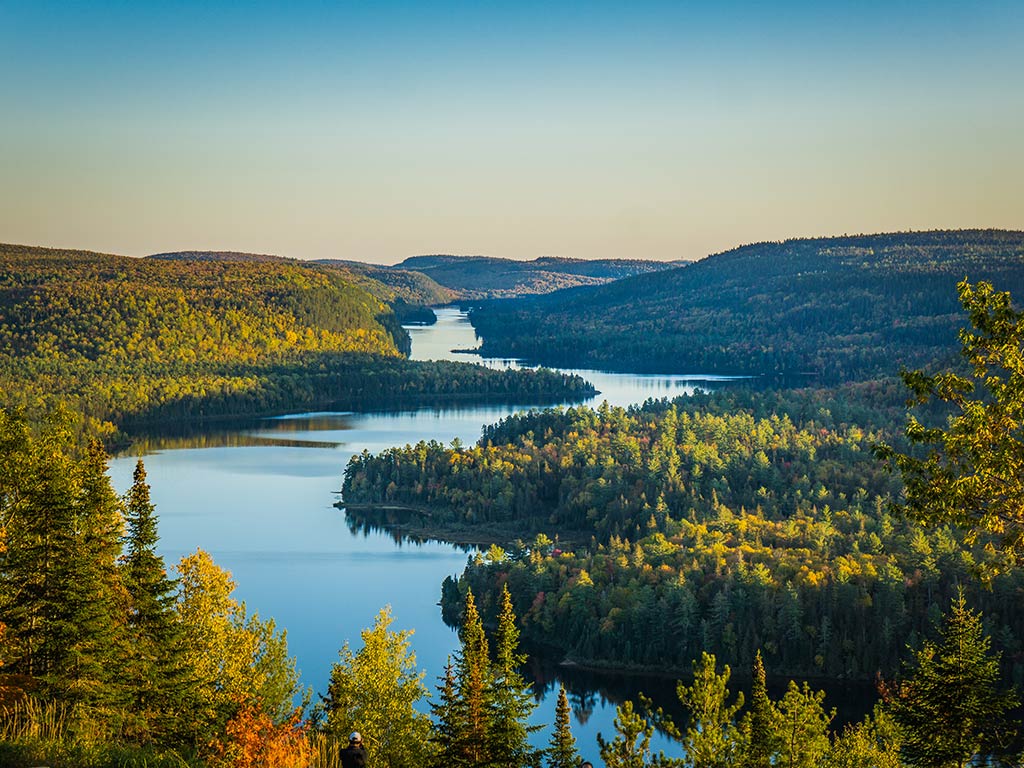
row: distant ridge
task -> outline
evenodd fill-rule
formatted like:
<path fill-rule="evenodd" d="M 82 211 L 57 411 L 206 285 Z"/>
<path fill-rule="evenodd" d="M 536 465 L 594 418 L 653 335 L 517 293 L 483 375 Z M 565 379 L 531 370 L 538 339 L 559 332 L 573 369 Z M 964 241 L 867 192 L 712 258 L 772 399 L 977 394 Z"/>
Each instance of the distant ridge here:
<path fill-rule="evenodd" d="M 485 355 L 518 357 L 551 365 L 629 371 L 760 375 L 800 382 L 833 383 L 895 375 L 902 366 L 917 367 L 957 356 L 956 332 L 965 320 L 954 289 L 959 279 L 987 280 L 1024 302 L 1024 232 L 1004 230 L 950 230 L 798 239 L 745 245 L 666 272 L 629 277 L 613 283 L 481 308 L 473 316 Z"/>
<path fill-rule="evenodd" d="M 326 259 L 312 261 L 272 255 L 230 251 L 213 251 L 191 250 L 156 254 L 146 257 L 150 259 L 168 261 L 263 263 L 286 263 L 300 267 L 318 269 L 330 269 L 341 273 L 381 300 L 392 304 L 401 319 L 405 320 L 406 306 L 419 307 L 449 303 L 459 297 L 457 293 L 438 284 L 430 278 L 419 273 L 394 270 L 388 267 L 360 262 Z"/>
<path fill-rule="evenodd" d="M 300 261 L 295 259 L 274 255 L 227 251 L 180 251 L 155 254 L 145 257 L 150 259 L 165 260 L 208 261 L 241 262 L 277 262 Z"/>
<path fill-rule="evenodd" d="M 593 260 L 558 257 L 541 257 L 528 261 L 482 256 L 422 255 L 410 257 L 397 264 L 393 269 L 417 271 L 427 275 L 440 284 L 457 291 L 466 299 L 499 298 L 550 293 L 557 290 L 585 285 L 599 285 L 640 274 L 673 268 L 678 264 L 636 259 L 601 259 Z"/>
<path fill-rule="evenodd" d="M 165 260 L 257 262 L 287 262 L 302 266 L 317 265 L 341 270 L 357 281 L 362 277 L 387 286 L 385 290 L 375 291 L 389 302 L 396 297 L 414 305 L 437 305 L 457 301 L 545 294 L 561 289 L 589 285 L 600 285 L 624 278 L 677 267 L 682 262 L 664 262 L 636 259 L 602 259 L 592 260 L 550 256 L 524 261 L 489 256 L 423 255 L 409 257 L 392 266 L 337 259 L 301 260 L 272 255 L 229 251 L 190 250 L 150 255 L 146 258 Z M 364 284 L 366 288 L 374 292 L 373 284 Z"/>

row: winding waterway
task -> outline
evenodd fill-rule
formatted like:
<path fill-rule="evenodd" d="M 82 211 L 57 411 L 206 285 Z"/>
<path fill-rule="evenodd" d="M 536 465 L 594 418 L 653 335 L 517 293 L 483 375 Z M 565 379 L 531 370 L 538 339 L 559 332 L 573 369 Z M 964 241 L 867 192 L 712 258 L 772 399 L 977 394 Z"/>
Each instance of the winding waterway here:
<path fill-rule="evenodd" d="M 344 465 L 353 454 L 426 440 L 476 442 L 482 427 L 522 408 L 490 405 L 419 409 L 401 412 L 300 414 L 263 420 L 245 429 L 209 428 L 187 438 L 150 440 L 112 461 L 111 476 L 119 492 L 128 489 L 137 454 L 142 451 L 160 521 L 160 551 L 169 564 L 200 547 L 210 553 L 217 564 L 233 573 L 237 596 L 262 617 L 271 617 L 287 631 L 289 650 L 297 659 L 304 683 L 324 693 L 331 668 L 344 641 L 358 649 L 360 630 L 370 626 L 381 607 L 391 605 L 395 629 L 415 628 L 412 645 L 431 690 L 457 642 L 456 634 L 442 622 L 438 604 L 442 579 L 463 570 L 468 553 L 450 544 L 400 542 L 385 532 L 352 532 L 335 503 Z M 614 705 L 640 688 L 670 704 L 673 687 L 668 681 L 587 674 L 535 659 L 533 663 L 540 703 L 534 721 L 552 724 L 558 679 L 564 680 L 574 705 L 573 729 L 584 757 L 597 758 L 596 733 L 611 739 Z M 671 397 L 720 379 L 712 376 L 638 375 L 577 371 L 601 391 L 589 404 L 630 405 L 650 398 Z M 481 360 L 472 354 L 451 352 L 476 346 L 475 335 L 464 314 L 452 309 L 441 309 L 435 326 L 410 328 L 413 359 Z M 515 361 L 483 360 L 491 367 L 515 366 Z M 536 738 L 544 744 L 550 732 L 546 727 Z"/>

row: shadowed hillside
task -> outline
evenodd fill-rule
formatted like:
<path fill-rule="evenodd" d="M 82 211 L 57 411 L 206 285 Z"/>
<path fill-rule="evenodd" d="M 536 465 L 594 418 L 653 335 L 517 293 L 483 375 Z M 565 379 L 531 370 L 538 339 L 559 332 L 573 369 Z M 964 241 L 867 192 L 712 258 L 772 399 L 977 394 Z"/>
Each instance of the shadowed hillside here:
<path fill-rule="evenodd" d="M 1024 232 L 964 230 L 794 240 L 744 246 L 668 272 L 636 276 L 604 286 L 574 289 L 543 297 L 488 304 L 472 314 L 485 355 L 519 357 L 551 365 L 649 372 L 695 372 L 779 376 L 791 381 L 834 383 L 897 373 L 900 366 L 917 367 L 955 353 L 955 339 L 961 320 L 955 285 L 959 279 L 991 280 L 998 289 L 1024 295 Z"/>

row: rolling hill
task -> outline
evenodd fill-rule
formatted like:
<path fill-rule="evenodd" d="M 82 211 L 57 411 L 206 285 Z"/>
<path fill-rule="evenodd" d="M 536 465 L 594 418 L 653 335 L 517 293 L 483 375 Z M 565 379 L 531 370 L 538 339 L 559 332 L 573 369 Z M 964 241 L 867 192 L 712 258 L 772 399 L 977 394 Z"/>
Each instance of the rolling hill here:
<path fill-rule="evenodd" d="M 526 261 L 480 256 L 433 255 L 411 257 L 394 266 L 392 270 L 418 272 L 428 276 L 437 283 L 458 292 L 461 299 L 498 298 L 542 294 L 570 287 L 585 285 L 600 285 L 626 277 L 673 268 L 675 264 L 652 261 L 616 259 L 590 260 L 544 257 Z"/>
<path fill-rule="evenodd" d="M 485 356 L 511 356 L 551 365 L 642 372 L 695 372 L 780 377 L 791 383 L 835 383 L 895 374 L 901 366 L 918 367 L 956 354 L 956 333 L 963 320 L 954 285 L 963 278 L 992 281 L 996 288 L 1024 298 L 1024 231 L 964 230 L 802 239 L 746 245 L 670 271 L 635 276 L 602 286 L 567 290 L 541 297 L 487 303 L 472 314 Z"/>
<path fill-rule="evenodd" d="M 162 420 L 266 413 L 307 407 L 381 405 L 458 393 L 461 397 L 523 396 L 558 399 L 588 386 L 580 380 L 547 372 L 515 376 L 466 364 L 417 363 L 405 359 L 410 340 L 390 306 L 333 267 L 274 259 L 196 258 L 141 259 L 89 252 L 0 244 L 0 406 L 44 413 L 58 404 L 84 416 L 88 431 L 111 434 L 116 427 Z"/>

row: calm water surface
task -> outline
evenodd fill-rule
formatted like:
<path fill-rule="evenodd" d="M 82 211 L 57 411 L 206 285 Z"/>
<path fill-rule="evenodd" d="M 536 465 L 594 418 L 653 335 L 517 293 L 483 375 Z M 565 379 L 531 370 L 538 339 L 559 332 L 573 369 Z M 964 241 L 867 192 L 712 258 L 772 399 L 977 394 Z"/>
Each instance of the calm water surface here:
<path fill-rule="evenodd" d="M 286 629 L 290 652 L 296 656 L 304 683 L 323 693 L 338 650 L 346 640 L 357 649 L 361 644 L 359 634 L 386 604 L 391 606 L 395 619 L 392 629 L 415 628 L 412 644 L 431 691 L 458 639 L 442 622 L 438 605 L 442 579 L 462 572 L 468 552 L 444 543 L 401 544 L 385 533 L 350 533 L 343 513 L 333 507 L 345 464 L 353 454 L 426 440 L 476 442 L 482 427 L 522 408 L 494 406 L 433 408 L 393 413 L 315 413 L 269 419 L 245 430 L 211 429 L 191 438 L 148 442 L 142 448 L 160 523 L 161 553 L 170 565 L 199 547 L 211 553 L 216 563 L 231 572 L 237 585 L 236 596 L 252 611 Z M 615 704 L 639 688 L 671 698 L 671 688 L 658 681 L 564 673 L 539 661 L 536 666 L 541 703 L 535 721 L 552 724 L 558 677 L 571 689 L 576 719 L 572 726 L 583 755 L 597 762 L 596 732 L 611 738 Z M 676 396 L 717 377 L 633 375 L 578 371 L 602 392 L 590 404 L 628 405 L 654 397 Z M 481 360 L 476 356 L 451 350 L 476 347 L 475 333 L 461 312 L 443 308 L 436 326 L 409 328 L 414 359 Z M 110 471 L 116 487 L 122 492 L 129 487 L 136 454 L 115 457 Z M 483 361 L 491 367 L 515 366 L 515 361 Z M 549 729 L 538 734 L 537 743 L 547 743 Z"/>

